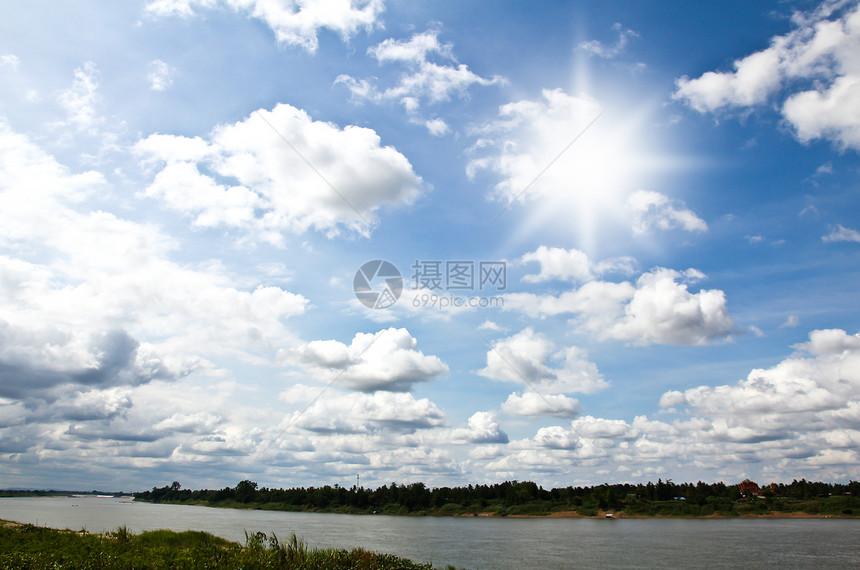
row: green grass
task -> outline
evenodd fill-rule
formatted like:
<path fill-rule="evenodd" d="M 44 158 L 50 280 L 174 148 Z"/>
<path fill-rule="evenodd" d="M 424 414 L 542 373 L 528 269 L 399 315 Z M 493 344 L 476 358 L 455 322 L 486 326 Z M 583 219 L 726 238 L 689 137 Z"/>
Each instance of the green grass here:
<path fill-rule="evenodd" d="M 312 549 L 294 534 L 282 543 L 274 534 L 246 533 L 245 546 L 199 531 L 174 532 L 167 530 L 148 531 L 138 534 L 131 533 L 125 526 L 103 535 L 44 528 L 31 525 L 7 525 L 0 526 L 0 569 L 45 569 L 49 568 L 78 569 L 211 569 L 224 568 L 249 570 L 264 569 L 361 569 L 365 570 L 432 569 L 429 564 L 419 564 L 391 555 L 374 553 L 363 549 Z"/>

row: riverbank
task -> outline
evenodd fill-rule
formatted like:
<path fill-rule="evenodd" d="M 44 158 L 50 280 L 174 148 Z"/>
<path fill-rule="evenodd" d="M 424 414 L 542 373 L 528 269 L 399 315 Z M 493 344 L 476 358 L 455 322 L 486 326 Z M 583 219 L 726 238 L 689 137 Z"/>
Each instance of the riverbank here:
<path fill-rule="evenodd" d="M 369 514 L 421 516 L 564 517 L 604 517 L 608 513 L 631 517 L 705 518 L 710 517 L 763 517 L 780 518 L 786 515 L 809 517 L 852 517 L 860 515 L 860 482 L 837 484 L 802 480 L 786 484 L 774 483 L 761 487 L 748 479 L 734 486 L 723 483 L 675 483 L 658 479 L 657 484 L 606 484 L 590 487 L 543 488 L 533 482 L 508 481 L 490 485 L 429 488 L 422 483 L 384 485 L 377 488 L 331 486 L 279 489 L 262 487 L 250 480 L 241 481 L 233 488 L 191 490 L 182 488 L 179 482 L 134 494 L 136 500 L 158 503 L 313 513 Z"/>
<path fill-rule="evenodd" d="M 294 534 L 283 543 L 273 534 L 256 533 L 247 535 L 244 546 L 201 531 L 176 532 L 167 530 L 157 530 L 134 534 L 122 527 L 106 534 L 94 534 L 83 531 L 60 530 L 9 521 L 0 520 L 0 568 L 49 568 L 160 569 L 164 568 L 207 569 L 217 568 L 298 569 L 317 568 L 324 569 L 433 570 L 431 565 L 417 563 L 392 555 L 374 553 L 363 549 L 310 549 Z"/>
<path fill-rule="evenodd" d="M 442 508 L 411 511 L 398 507 L 377 510 L 359 509 L 349 507 L 319 508 L 303 508 L 275 503 L 240 503 L 233 501 L 147 501 L 138 497 L 134 501 L 217 508 L 314 513 L 423 517 L 428 516 L 437 517 L 528 518 L 544 519 L 561 518 L 592 519 L 618 518 L 637 519 L 670 518 L 724 519 L 739 518 L 775 519 L 860 518 L 860 510 L 845 508 L 839 498 L 828 498 L 811 501 L 781 501 L 778 509 L 770 508 L 765 501 L 726 503 L 720 505 L 718 510 L 709 505 L 700 506 L 679 501 L 650 502 L 646 505 L 634 505 L 634 510 L 617 509 L 609 510 L 586 508 L 575 509 L 537 504 L 516 505 L 512 507 L 498 506 L 493 511 L 461 507 L 450 504 Z"/>

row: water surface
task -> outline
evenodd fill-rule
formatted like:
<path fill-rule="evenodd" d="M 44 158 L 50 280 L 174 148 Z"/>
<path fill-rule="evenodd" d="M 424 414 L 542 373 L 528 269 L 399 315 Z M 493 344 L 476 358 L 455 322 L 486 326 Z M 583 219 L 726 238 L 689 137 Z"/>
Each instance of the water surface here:
<path fill-rule="evenodd" d="M 667 567 L 706 568 L 848 568 L 860 565 L 860 519 L 525 519 L 469 517 L 408 517 L 280 512 L 141 503 L 125 499 L 88 497 L 82 498 L 0 498 L 0 518 L 52 527 L 101 532 L 125 525 L 134 532 L 163 528 L 175 530 L 201 530 L 243 543 L 245 531 L 275 532 L 282 540 L 294 532 L 312 546 L 347 548 L 362 547 L 444 567 L 448 564 L 465 568 L 573 568 L 580 567 L 649 568 Z"/>

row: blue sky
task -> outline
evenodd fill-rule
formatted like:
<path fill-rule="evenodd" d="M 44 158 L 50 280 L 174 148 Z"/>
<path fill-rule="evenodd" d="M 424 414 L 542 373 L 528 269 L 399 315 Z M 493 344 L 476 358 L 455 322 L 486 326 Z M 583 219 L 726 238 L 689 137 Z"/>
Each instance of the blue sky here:
<path fill-rule="evenodd" d="M 551 486 L 656 480 L 846 480 L 860 477 L 860 331 L 857 286 L 860 269 L 860 7 L 857 2 L 593 3 L 225 0 L 156 0 L 113 4 L 37 2 L 8 6 L 0 26 L 0 486 L 143 489 L 177 480 L 187 487 L 218 487 L 247 478 L 272 486 L 399 482 L 447 485 L 519 479 Z M 357 269 L 370 260 L 387 260 L 400 270 L 404 288 L 393 306 L 368 309 L 353 292 Z M 481 264 L 503 265 L 505 280 L 467 287 L 415 283 L 431 267 L 465 267 L 479 275 Z M 387 281 L 374 278 L 370 291 L 383 292 Z"/>

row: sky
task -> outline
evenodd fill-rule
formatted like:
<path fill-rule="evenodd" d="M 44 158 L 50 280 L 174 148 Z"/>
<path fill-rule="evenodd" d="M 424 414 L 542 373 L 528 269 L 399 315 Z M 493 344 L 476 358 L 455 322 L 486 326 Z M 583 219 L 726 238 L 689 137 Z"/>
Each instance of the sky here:
<path fill-rule="evenodd" d="M 5 2 L 0 23 L 0 487 L 141 490 L 178 481 L 186 488 L 222 488 L 247 478 L 269 487 L 425 482 L 434 487 L 530 479 L 546 487 L 656 481 L 843 481 L 860 478 L 860 9 L 858 1 L 566 2 L 351 0 L 149 0 L 118 2 Z"/>

